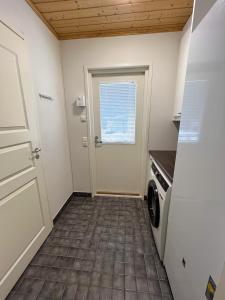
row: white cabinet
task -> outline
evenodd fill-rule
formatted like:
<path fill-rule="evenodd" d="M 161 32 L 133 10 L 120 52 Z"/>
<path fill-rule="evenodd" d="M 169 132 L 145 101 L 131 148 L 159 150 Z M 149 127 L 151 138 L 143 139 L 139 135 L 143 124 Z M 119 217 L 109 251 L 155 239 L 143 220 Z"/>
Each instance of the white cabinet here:
<path fill-rule="evenodd" d="M 209 277 L 210 275 L 218 287 L 218 294 L 220 289 L 219 281 L 222 273 L 225 259 L 225 242 L 224 238 L 225 218 L 224 184 L 225 172 L 225 162 L 224 158 L 225 144 L 224 134 L 225 130 L 225 33 L 225 0 L 217 0 L 198 25 L 192 32 L 186 79 L 191 87 L 191 96 L 186 97 L 186 87 L 183 106 L 176 162 L 168 223 L 165 257 L 164 261 L 175 300 L 206 300 L 205 293 Z M 201 3 L 207 12 L 207 0 L 198 0 L 194 3 Z M 222 297 L 213 299 L 225 299 L 225 292 L 222 292 Z M 197 16 L 199 5 L 195 10 Z"/>
<path fill-rule="evenodd" d="M 178 62 L 177 71 L 177 76 L 175 92 L 175 99 L 174 114 L 173 119 L 179 121 L 181 116 L 183 100 L 185 81 L 187 66 L 188 56 L 189 52 L 191 35 L 192 29 L 192 17 L 190 17 L 183 30 L 183 33 L 181 39 L 180 45 Z"/>

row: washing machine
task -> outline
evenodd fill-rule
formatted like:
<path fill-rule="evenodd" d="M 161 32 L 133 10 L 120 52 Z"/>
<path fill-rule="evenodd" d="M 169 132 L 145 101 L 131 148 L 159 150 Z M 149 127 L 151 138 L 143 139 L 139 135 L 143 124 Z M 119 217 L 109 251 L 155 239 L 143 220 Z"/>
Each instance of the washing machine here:
<path fill-rule="evenodd" d="M 171 183 L 163 172 L 154 160 L 152 160 L 150 172 L 150 179 L 148 183 L 148 188 L 147 197 L 150 220 L 151 225 L 155 242 L 161 261 L 163 261 L 164 257 L 166 238 L 167 229 L 168 217 L 170 202 L 172 184 Z"/>

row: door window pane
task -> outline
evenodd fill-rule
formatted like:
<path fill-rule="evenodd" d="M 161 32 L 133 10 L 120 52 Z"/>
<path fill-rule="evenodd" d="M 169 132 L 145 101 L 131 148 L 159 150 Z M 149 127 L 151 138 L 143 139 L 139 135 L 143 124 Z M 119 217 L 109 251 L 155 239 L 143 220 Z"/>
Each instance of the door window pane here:
<path fill-rule="evenodd" d="M 136 83 L 132 81 L 128 82 L 102 83 L 100 83 L 100 114 L 101 138 L 103 143 L 114 143 L 131 144 L 135 144 L 136 110 Z"/>

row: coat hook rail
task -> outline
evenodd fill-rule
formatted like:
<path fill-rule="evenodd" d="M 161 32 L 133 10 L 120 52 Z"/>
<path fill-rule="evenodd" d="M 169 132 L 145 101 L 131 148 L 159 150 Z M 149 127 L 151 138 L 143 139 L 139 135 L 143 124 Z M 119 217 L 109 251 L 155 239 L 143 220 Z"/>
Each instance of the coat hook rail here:
<path fill-rule="evenodd" d="M 40 98 L 48 100 L 53 101 L 53 98 L 49 96 L 39 93 L 39 96 Z"/>

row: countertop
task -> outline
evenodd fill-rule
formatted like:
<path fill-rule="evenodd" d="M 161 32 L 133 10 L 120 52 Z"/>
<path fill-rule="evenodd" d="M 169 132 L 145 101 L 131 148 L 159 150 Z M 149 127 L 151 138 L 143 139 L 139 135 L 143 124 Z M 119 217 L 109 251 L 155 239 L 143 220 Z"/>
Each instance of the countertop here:
<path fill-rule="evenodd" d="M 176 151 L 172 151 L 150 150 L 149 152 L 151 156 L 156 162 L 159 166 L 170 181 L 171 182 L 173 182 L 174 169 L 175 165 L 176 155 Z"/>

